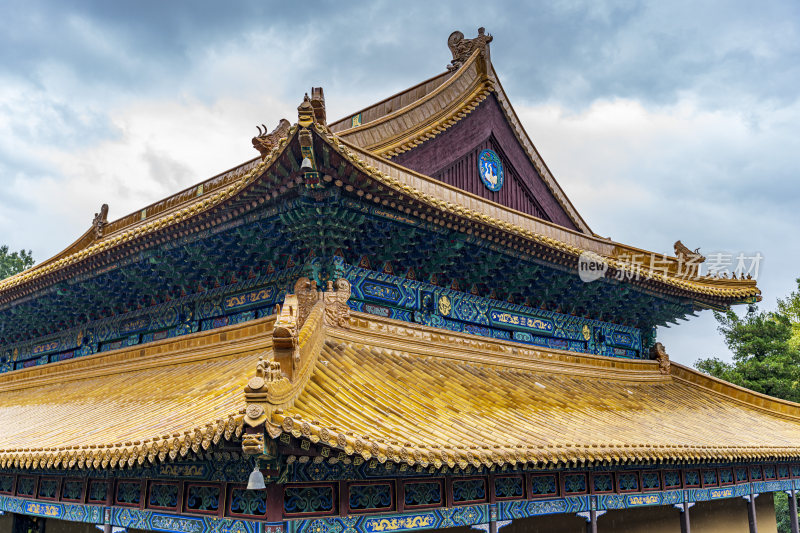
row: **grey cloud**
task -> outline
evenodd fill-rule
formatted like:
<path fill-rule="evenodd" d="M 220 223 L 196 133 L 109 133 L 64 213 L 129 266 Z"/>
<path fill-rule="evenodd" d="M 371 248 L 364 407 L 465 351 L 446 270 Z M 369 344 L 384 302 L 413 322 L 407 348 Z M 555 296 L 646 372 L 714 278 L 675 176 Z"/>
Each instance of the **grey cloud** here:
<path fill-rule="evenodd" d="M 170 192 L 178 189 L 192 178 L 193 173 L 189 167 L 172 157 L 167 153 L 156 149 L 148 145 L 142 157 L 146 162 L 149 169 L 149 175 L 157 179 L 162 186 L 166 194 Z"/>

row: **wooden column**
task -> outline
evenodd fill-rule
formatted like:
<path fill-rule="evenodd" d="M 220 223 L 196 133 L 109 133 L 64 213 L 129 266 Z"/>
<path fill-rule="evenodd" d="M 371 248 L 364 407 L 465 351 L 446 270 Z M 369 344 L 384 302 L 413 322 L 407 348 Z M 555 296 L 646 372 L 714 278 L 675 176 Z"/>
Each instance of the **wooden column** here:
<path fill-rule="evenodd" d="M 681 533 L 691 533 L 690 522 L 690 514 L 689 509 L 695 504 L 692 502 L 684 502 L 681 504 L 676 504 L 673 506 L 680 511 L 680 519 Z"/>
<path fill-rule="evenodd" d="M 588 512 L 590 516 L 588 522 L 587 520 L 586 529 L 587 533 L 597 533 L 597 510 L 592 510 Z"/>
<path fill-rule="evenodd" d="M 789 498 L 789 509 L 790 513 L 791 529 L 792 533 L 800 533 L 800 528 L 798 524 L 797 495 L 795 489 L 790 489 L 792 490 L 786 492 Z"/>
<path fill-rule="evenodd" d="M 598 511 L 593 509 L 591 510 L 577 513 L 577 515 L 583 517 L 586 521 L 586 533 L 597 533 L 597 521 L 598 517 L 606 513 L 605 510 Z"/>
<path fill-rule="evenodd" d="M 268 522 L 278 522 L 283 521 L 283 485 L 276 483 L 271 483 L 266 486 L 266 505 L 267 509 L 266 518 Z"/>
<path fill-rule="evenodd" d="M 495 502 L 489 504 L 489 516 L 490 520 L 488 526 L 488 533 L 497 533 L 498 528 L 497 525 L 497 506 Z"/>
<path fill-rule="evenodd" d="M 757 522 L 756 510 L 755 505 L 755 500 L 759 495 L 758 493 L 747 496 L 742 497 L 747 501 L 748 517 L 749 529 L 750 533 L 758 533 Z"/>

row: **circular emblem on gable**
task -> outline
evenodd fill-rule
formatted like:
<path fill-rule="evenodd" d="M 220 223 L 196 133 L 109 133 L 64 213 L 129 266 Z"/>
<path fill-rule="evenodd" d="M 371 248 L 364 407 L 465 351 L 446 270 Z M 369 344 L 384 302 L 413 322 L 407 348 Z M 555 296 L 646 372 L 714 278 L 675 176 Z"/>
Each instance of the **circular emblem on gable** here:
<path fill-rule="evenodd" d="M 500 190 L 503 184 L 504 178 L 504 172 L 501 160 L 497 154 L 492 150 L 486 149 L 479 154 L 478 165 L 479 174 L 484 185 L 491 191 L 496 192 Z"/>

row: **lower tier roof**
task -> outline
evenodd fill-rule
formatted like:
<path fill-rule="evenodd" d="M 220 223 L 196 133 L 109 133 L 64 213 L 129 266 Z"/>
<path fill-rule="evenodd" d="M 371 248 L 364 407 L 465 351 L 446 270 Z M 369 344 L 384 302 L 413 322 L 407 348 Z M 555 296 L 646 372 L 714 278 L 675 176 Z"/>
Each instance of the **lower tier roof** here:
<path fill-rule="evenodd" d="M 736 460 L 800 455 L 800 406 L 753 393 L 673 363 L 668 374 L 661 374 L 657 361 L 633 361 L 539 349 L 361 316 L 352 330 L 330 330 L 312 376 L 292 408 L 272 418 L 285 431 L 306 436 L 359 455 L 419 464 L 468 464 L 625 462 L 671 460 Z"/>
<path fill-rule="evenodd" d="M 265 424 L 273 438 L 284 432 L 361 457 L 423 465 L 480 465 L 527 463 L 544 465 L 704 460 L 721 461 L 800 457 L 800 406 L 747 391 L 673 363 L 663 374 L 657 362 L 616 359 L 537 348 L 384 319 L 353 312 L 349 328 L 329 327 L 315 320 L 313 328 L 324 328 L 309 379 L 299 386 L 288 408 L 275 410 Z M 167 461 L 242 433 L 246 386 L 260 356 L 272 351 L 272 318 L 55 364 L 0 375 L 0 467 L 109 467 Z"/>
<path fill-rule="evenodd" d="M 111 467 L 176 458 L 200 450 L 242 431 L 243 388 L 259 354 L 271 346 L 272 319 L 263 319 L 242 325 L 222 329 L 7 373 L 0 376 L 0 466 L 39 467 Z"/>

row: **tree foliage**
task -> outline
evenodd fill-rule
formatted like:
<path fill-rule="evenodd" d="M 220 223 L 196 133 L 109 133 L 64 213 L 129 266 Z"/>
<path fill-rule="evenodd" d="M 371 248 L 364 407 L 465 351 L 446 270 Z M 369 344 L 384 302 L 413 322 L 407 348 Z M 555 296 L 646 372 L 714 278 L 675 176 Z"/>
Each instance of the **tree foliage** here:
<path fill-rule="evenodd" d="M 779 302 L 776 312 L 759 311 L 756 305 L 750 306 L 744 316 L 740 317 L 733 311 L 714 314 L 719 323 L 719 330 L 733 354 L 733 360 L 729 363 L 715 357 L 698 360 L 695 364 L 696 368 L 711 375 L 764 394 L 793 401 L 800 402 L 800 289 Z"/>
<path fill-rule="evenodd" d="M 0 247 L 0 279 L 3 279 L 33 266 L 34 262 L 31 251 L 22 250 L 10 253 L 7 244 Z"/>
<path fill-rule="evenodd" d="M 715 357 L 699 360 L 694 364 L 696 368 L 711 375 L 764 394 L 800 403 L 800 278 L 797 278 L 798 289 L 784 299 L 779 299 L 775 312 L 760 311 L 752 304 L 742 318 L 730 310 L 724 313 L 714 313 L 719 325 L 719 330 L 733 354 L 733 361 L 729 363 Z M 787 497 L 782 493 L 775 493 L 774 499 L 779 533 L 789 533 L 791 529 Z"/>

